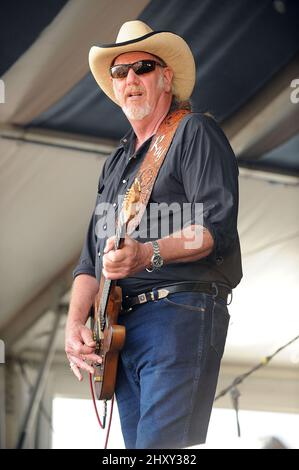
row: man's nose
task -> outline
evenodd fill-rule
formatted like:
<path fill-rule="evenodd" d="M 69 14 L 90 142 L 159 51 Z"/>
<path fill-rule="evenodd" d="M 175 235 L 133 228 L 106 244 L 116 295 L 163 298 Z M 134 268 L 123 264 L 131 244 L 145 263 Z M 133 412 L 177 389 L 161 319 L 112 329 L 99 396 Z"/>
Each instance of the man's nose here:
<path fill-rule="evenodd" d="M 128 74 L 126 78 L 127 84 L 138 83 L 139 83 L 140 80 L 138 75 L 136 74 L 132 68 L 130 68 L 128 72 Z"/>

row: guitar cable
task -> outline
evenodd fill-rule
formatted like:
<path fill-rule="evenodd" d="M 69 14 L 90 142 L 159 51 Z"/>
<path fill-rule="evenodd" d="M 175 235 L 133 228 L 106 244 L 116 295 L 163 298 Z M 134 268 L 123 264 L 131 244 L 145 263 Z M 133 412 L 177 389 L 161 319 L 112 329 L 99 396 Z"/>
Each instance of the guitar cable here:
<path fill-rule="evenodd" d="M 90 387 L 92 398 L 93 403 L 96 416 L 101 429 L 104 429 L 106 425 L 107 407 L 107 400 L 104 400 L 104 410 L 103 421 L 102 423 L 98 412 L 98 411 L 95 398 L 93 384 L 92 379 L 92 375 L 93 374 L 89 373 L 89 377 Z M 107 449 L 108 442 L 111 426 L 113 410 L 114 400 L 114 394 L 111 400 L 111 404 L 110 415 L 108 426 L 105 442 L 104 447 L 104 449 Z"/>

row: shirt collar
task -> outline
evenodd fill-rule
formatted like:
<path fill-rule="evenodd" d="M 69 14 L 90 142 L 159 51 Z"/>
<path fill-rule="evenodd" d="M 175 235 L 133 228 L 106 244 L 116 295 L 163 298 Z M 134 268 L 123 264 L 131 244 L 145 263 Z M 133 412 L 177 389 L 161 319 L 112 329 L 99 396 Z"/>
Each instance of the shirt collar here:
<path fill-rule="evenodd" d="M 132 128 L 131 128 L 120 141 L 120 146 L 122 146 L 126 152 L 127 152 L 135 139 L 135 134 Z"/>
<path fill-rule="evenodd" d="M 136 136 L 132 128 L 131 128 L 120 141 L 120 147 L 123 147 L 126 153 L 131 153 L 130 151 L 135 143 Z M 137 154 L 144 149 L 144 148 L 149 146 L 153 136 L 151 136 L 140 146 L 136 153 Z"/>

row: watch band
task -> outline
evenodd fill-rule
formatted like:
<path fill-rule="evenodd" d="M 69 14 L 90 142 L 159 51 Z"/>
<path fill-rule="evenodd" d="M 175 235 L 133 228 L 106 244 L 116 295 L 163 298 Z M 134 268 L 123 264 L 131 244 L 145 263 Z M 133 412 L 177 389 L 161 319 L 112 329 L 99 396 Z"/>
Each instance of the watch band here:
<path fill-rule="evenodd" d="M 156 240 L 151 242 L 153 247 L 154 255 L 158 255 L 161 256 L 160 254 L 160 250 L 158 242 Z"/>
<path fill-rule="evenodd" d="M 153 255 L 151 259 L 152 268 L 145 268 L 147 272 L 152 272 L 157 269 L 160 269 L 163 265 L 163 258 L 161 257 L 159 245 L 157 241 L 155 241 L 157 240 L 149 242 L 152 244 L 153 248 Z"/>

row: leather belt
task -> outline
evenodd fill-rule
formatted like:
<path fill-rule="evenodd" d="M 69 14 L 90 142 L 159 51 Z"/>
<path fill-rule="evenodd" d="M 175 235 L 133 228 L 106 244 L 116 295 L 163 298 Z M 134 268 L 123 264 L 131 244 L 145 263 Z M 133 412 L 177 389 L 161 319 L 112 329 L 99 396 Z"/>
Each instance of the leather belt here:
<path fill-rule="evenodd" d="M 229 288 L 215 283 L 187 282 L 183 282 L 164 286 L 162 286 L 160 288 L 142 293 L 136 296 L 124 296 L 122 303 L 123 310 L 119 313 L 125 313 L 131 310 L 134 306 L 149 302 L 150 301 L 156 301 L 164 298 L 168 296 L 168 294 L 180 292 L 197 292 L 206 293 L 214 296 L 214 300 L 223 299 L 227 305 L 227 301 L 228 295 L 232 292 Z"/>

